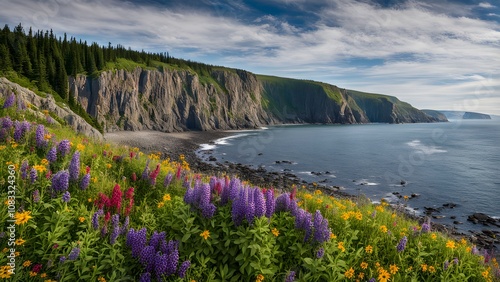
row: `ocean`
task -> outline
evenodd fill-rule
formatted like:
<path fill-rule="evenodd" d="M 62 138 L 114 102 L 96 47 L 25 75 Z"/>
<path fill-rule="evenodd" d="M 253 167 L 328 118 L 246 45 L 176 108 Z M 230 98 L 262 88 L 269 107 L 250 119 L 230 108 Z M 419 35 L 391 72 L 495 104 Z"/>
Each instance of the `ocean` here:
<path fill-rule="evenodd" d="M 407 205 L 408 211 L 417 215 L 425 215 L 425 207 L 439 209 L 432 221 L 456 227 L 461 232 L 485 229 L 485 225 L 469 223 L 466 218 L 477 211 L 496 218 L 500 218 L 500 120 L 454 120 L 447 123 L 334 125 L 294 125 L 274 126 L 257 130 L 237 131 L 231 136 L 216 140 L 214 144 L 203 144 L 199 150 L 213 150 L 212 154 L 220 162 L 226 161 L 250 165 L 255 168 L 260 166 L 269 171 L 288 171 L 307 181 L 327 186 L 338 186 L 346 192 L 355 195 L 364 194 L 374 202 L 378 202 L 383 198 L 394 204 L 402 203 Z M 394 194 L 410 196 L 408 202 Z M 494 230 L 495 226 L 487 228 Z"/>

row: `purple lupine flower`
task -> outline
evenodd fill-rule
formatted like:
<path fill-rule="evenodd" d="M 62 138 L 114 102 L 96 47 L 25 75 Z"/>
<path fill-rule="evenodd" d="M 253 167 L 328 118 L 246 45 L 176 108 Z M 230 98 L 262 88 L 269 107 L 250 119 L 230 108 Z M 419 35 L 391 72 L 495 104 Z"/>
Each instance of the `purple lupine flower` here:
<path fill-rule="evenodd" d="M 295 221 L 295 228 L 304 230 L 305 234 L 304 241 L 308 241 L 311 235 L 312 231 L 313 224 L 312 221 L 312 215 L 308 212 L 302 209 L 298 209 L 297 214 Z"/>
<path fill-rule="evenodd" d="M 108 232 L 108 228 L 107 225 L 106 225 L 102 226 L 102 227 L 100 231 L 101 237 L 105 237 L 106 236 Z"/>
<path fill-rule="evenodd" d="M 458 265 L 459 263 L 459 259 L 458 258 L 454 258 L 453 261 L 454 264 Z"/>
<path fill-rule="evenodd" d="M 69 181 L 69 172 L 66 170 L 62 170 L 53 175 L 52 180 L 52 189 L 54 193 L 62 192 L 66 191 L 68 189 Z"/>
<path fill-rule="evenodd" d="M 14 124 L 15 128 L 14 133 L 14 138 L 16 142 L 20 141 L 24 136 L 26 132 L 28 132 L 30 128 L 30 123 L 26 121 L 21 122 L 15 121 Z"/>
<path fill-rule="evenodd" d="M 405 235 L 400 241 L 397 246 L 397 251 L 400 252 L 404 251 L 405 248 L 407 243 L 407 238 Z"/>
<path fill-rule="evenodd" d="M 321 248 L 316 252 L 316 257 L 319 259 L 323 257 L 324 255 L 324 250 L 325 249 Z"/>
<path fill-rule="evenodd" d="M 255 205 L 252 200 L 251 202 L 249 197 L 246 207 L 245 212 L 245 218 L 246 218 L 248 223 L 251 224 L 252 224 L 255 216 Z"/>
<path fill-rule="evenodd" d="M 166 274 L 168 265 L 168 255 L 166 254 L 160 254 L 159 251 L 156 255 L 154 263 L 154 270 L 156 274 L 157 280 L 158 281 L 162 281 L 161 277 L 165 274 Z"/>
<path fill-rule="evenodd" d="M 153 272 L 155 264 L 155 257 L 156 253 L 154 247 L 152 246 L 147 246 L 142 249 L 140 253 L 139 260 L 144 267 L 147 273 L 148 272 Z"/>
<path fill-rule="evenodd" d="M 274 213 L 275 209 L 275 205 L 274 192 L 272 189 L 268 189 L 267 191 L 266 189 L 265 195 L 266 217 L 270 218 Z"/>
<path fill-rule="evenodd" d="M 179 258 L 179 254 L 176 241 L 172 241 L 174 242 L 174 246 L 173 248 L 169 248 L 171 249 L 167 257 L 167 265 L 165 273 L 167 276 L 176 273 Z"/>
<path fill-rule="evenodd" d="M 44 125 L 40 124 L 37 127 L 35 137 L 36 148 L 44 148 L 47 144 L 47 142 L 44 137 L 45 137 L 45 129 Z"/>
<path fill-rule="evenodd" d="M 98 230 L 99 228 L 99 217 L 103 215 L 104 213 L 105 212 L 101 209 L 100 209 L 94 213 L 92 217 L 92 228 L 93 226 L 94 230 Z"/>
<path fill-rule="evenodd" d="M 165 188 L 169 186 L 173 177 L 173 176 L 170 172 L 165 178 L 163 184 Z"/>
<path fill-rule="evenodd" d="M 136 258 L 138 258 L 142 250 L 146 244 L 147 239 L 146 236 L 146 228 L 142 228 L 141 230 L 136 231 L 132 228 L 130 228 L 127 234 L 126 244 L 131 248 L 132 256 Z"/>
<path fill-rule="evenodd" d="M 288 193 L 284 193 L 282 194 L 276 198 L 276 201 L 275 212 L 284 212 L 289 211 L 290 203 L 290 194 Z"/>
<path fill-rule="evenodd" d="M 90 180 L 90 173 L 88 173 L 84 175 L 81 180 L 80 185 L 81 190 L 85 190 L 89 186 Z"/>
<path fill-rule="evenodd" d="M 27 178 L 28 168 L 29 167 L 27 159 L 26 161 L 25 159 L 22 163 L 20 168 L 21 176 L 22 179 L 26 179 Z"/>
<path fill-rule="evenodd" d="M 237 178 L 232 178 L 229 185 L 229 199 L 227 200 L 231 200 L 234 201 L 238 196 L 239 192 L 241 188 L 241 183 L 239 179 Z"/>
<path fill-rule="evenodd" d="M 4 103 L 3 106 L 4 109 L 12 107 L 15 103 L 15 99 L 16 97 L 14 93 L 11 93 L 11 95 L 7 97 L 7 98 Z"/>
<path fill-rule="evenodd" d="M 368 282 L 376 282 L 376 279 L 374 278 L 370 278 L 372 279 L 368 280 Z"/>
<path fill-rule="evenodd" d="M 68 259 L 71 260 L 76 260 L 78 257 L 80 253 L 80 248 L 78 247 L 74 247 L 71 251 L 69 255 L 68 254 Z"/>
<path fill-rule="evenodd" d="M 479 251 L 475 245 L 474 245 L 471 251 L 473 253 L 471 254 L 478 255 L 479 253 Z"/>
<path fill-rule="evenodd" d="M 33 201 L 34 203 L 38 203 L 40 201 L 40 197 L 39 190 L 37 189 L 32 193 Z"/>
<path fill-rule="evenodd" d="M 78 151 L 76 151 L 73 155 L 69 165 L 69 177 L 70 181 L 74 181 L 78 180 L 79 176 L 80 164 L 80 152 Z"/>
<path fill-rule="evenodd" d="M 149 167 L 149 163 L 150 161 L 151 160 L 147 159 L 145 167 L 141 176 L 141 179 L 145 180 L 149 178 L 150 171 Z"/>
<path fill-rule="evenodd" d="M 445 271 L 449 268 L 449 262 L 447 259 L 444 263 L 443 267 Z"/>
<path fill-rule="evenodd" d="M 151 282 L 151 274 L 148 272 L 143 273 L 140 277 L 139 282 Z"/>
<path fill-rule="evenodd" d="M 49 115 L 47 115 L 46 118 L 46 122 L 49 124 L 53 124 L 54 123 L 54 119 Z"/>
<path fill-rule="evenodd" d="M 57 151 L 55 146 L 51 148 L 48 152 L 46 157 L 47 159 L 50 163 L 54 163 L 57 159 Z"/>
<path fill-rule="evenodd" d="M 180 278 L 184 278 L 186 274 L 187 271 L 191 265 L 191 263 L 188 259 L 181 264 L 181 265 L 178 270 L 178 275 Z"/>
<path fill-rule="evenodd" d="M 216 207 L 214 204 L 210 203 L 202 206 L 201 205 L 202 216 L 205 218 L 209 219 L 213 217 L 216 211 Z"/>
<path fill-rule="evenodd" d="M 64 263 L 66 260 L 66 256 L 61 256 L 60 259 L 60 263 Z"/>
<path fill-rule="evenodd" d="M 110 237 L 110 244 L 113 245 L 116 243 L 116 240 L 120 234 L 119 218 L 119 214 L 114 214 L 111 219 L 111 222 L 113 230 L 112 231 Z"/>
<path fill-rule="evenodd" d="M 65 139 L 61 141 L 60 141 L 57 147 L 57 151 L 61 157 L 63 157 L 70 152 L 70 141 L 66 139 Z"/>
<path fill-rule="evenodd" d="M 9 130 L 13 125 L 13 123 L 9 116 L 7 116 L 0 119 L 2 120 L 1 125 L 2 123 L 2 128 L 7 129 L 5 130 Z"/>
<path fill-rule="evenodd" d="M 71 197 L 70 193 L 71 192 L 67 191 L 63 194 L 62 199 L 62 201 L 66 203 L 68 203 L 70 201 Z"/>
<path fill-rule="evenodd" d="M 314 218 L 314 233 L 313 240 L 320 244 L 329 240 L 330 236 L 330 231 L 328 228 L 328 220 L 322 216 L 320 211 L 318 209 L 315 213 Z"/>
<path fill-rule="evenodd" d="M 431 222 L 429 217 L 426 221 L 426 222 L 423 223 L 421 227 L 422 232 L 425 233 L 430 232 L 431 228 Z"/>
<path fill-rule="evenodd" d="M 127 233 L 130 219 L 129 220 L 129 216 L 126 216 L 123 224 L 121 230 L 120 234 L 123 235 Z"/>
<path fill-rule="evenodd" d="M 190 188 L 186 190 L 184 197 L 184 202 L 187 204 L 193 204 L 194 202 L 194 189 Z"/>
<path fill-rule="evenodd" d="M 165 232 L 161 232 L 159 233 L 156 231 L 154 231 L 154 232 L 150 239 L 149 244 L 151 246 L 155 248 L 155 250 L 159 249 L 161 242 L 165 240 L 166 233 Z"/>
<path fill-rule="evenodd" d="M 295 281 L 295 273 L 296 275 L 295 271 L 290 271 L 286 277 L 285 282 L 291 282 Z"/>
<path fill-rule="evenodd" d="M 236 226 L 240 225 L 242 221 L 245 217 L 245 197 L 244 199 L 245 194 L 244 190 L 247 190 L 245 189 L 241 189 L 239 194 L 240 194 L 232 203 L 232 219 L 234 223 Z"/>
<path fill-rule="evenodd" d="M 259 217 L 257 218 L 264 216 L 266 213 L 266 204 L 265 200 L 264 195 L 260 189 L 258 188 L 256 188 L 253 193 L 255 209 L 255 217 Z"/>
<path fill-rule="evenodd" d="M 30 173 L 30 179 L 32 185 L 37 179 L 38 175 L 36 168 L 35 170 L 35 168 L 31 168 Z"/>

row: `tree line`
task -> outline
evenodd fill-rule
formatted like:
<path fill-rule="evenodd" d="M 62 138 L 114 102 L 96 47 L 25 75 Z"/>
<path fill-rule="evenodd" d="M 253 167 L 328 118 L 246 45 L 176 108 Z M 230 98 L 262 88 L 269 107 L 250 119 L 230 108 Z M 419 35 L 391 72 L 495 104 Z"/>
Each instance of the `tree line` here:
<path fill-rule="evenodd" d="M 168 52 L 153 53 L 149 52 L 132 50 L 121 45 L 112 46 L 110 42 L 107 46 L 100 46 L 96 43 L 88 44 L 87 41 L 77 40 L 74 36 L 68 39 L 66 34 L 62 37 L 57 37 L 52 30 L 48 31 L 39 30 L 35 32 L 31 29 L 26 33 L 21 24 L 11 30 L 7 24 L 0 32 L 0 72 L 13 71 L 20 75 L 28 78 L 39 90 L 47 92 L 56 91 L 63 100 L 73 103 L 68 94 L 68 76 L 74 77 L 78 74 L 96 75 L 103 70 L 108 62 L 115 62 L 119 57 L 150 66 L 154 66 L 154 62 L 158 62 L 175 65 L 184 68 L 188 67 L 199 73 L 205 73 L 210 72 L 213 66 L 197 62 L 171 57 Z"/>

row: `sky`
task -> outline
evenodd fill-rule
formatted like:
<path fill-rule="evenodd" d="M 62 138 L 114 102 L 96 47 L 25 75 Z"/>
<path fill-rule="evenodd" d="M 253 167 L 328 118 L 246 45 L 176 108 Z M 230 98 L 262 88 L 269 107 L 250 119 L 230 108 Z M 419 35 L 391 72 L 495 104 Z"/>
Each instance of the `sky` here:
<path fill-rule="evenodd" d="M 20 23 L 26 28 L 53 30 L 58 36 L 65 34 L 103 45 L 120 44 L 133 49 L 154 52 L 168 52 L 175 57 L 248 70 L 255 73 L 320 81 L 355 90 L 392 95 L 421 109 L 473 111 L 500 115 L 500 0 L 256 0 L 252 1 L 236 0 L 231 1 L 211 0 L 36 0 L 0 0 L 0 24 L 8 24 L 11 28 Z"/>

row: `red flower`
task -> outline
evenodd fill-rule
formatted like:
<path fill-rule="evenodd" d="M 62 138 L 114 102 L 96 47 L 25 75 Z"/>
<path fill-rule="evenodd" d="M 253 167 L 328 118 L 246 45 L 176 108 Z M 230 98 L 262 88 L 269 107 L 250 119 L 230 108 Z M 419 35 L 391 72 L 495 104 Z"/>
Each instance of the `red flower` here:
<path fill-rule="evenodd" d="M 131 176 L 131 179 L 134 183 L 137 179 L 137 177 L 135 172 L 133 172 Z"/>
<path fill-rule="evenodd" d="M 41 264 L 35 264 L 32 269 L 33 272 L 38 273 L 42 270 L 43 265 Z"/>
<path fill-rule="evenodd" d="M 86 166 L 86 173 L 87 175 L 90 171 L 90 167 L 88 166 Z"/>
<path fill-rule="evenodd" d="M 108 221 L 109 221 L 111 217 L 109 210 L 105 215 L 104 219 L 105 223 L 106 225 Z"/>
<path fill-rule="evenodd" d="M 120 188 L 119 184 L 116 184 L 112 192 L 112 195 L 110 201 L 110 207 L 115 207 L 116 214 L 117 213 L 119 213 L 121 208 L 122 196 L 122 192 Z"/>
<path fill-rule="evenodd" d="M 110 205 L 110 200 L 105 194 L 101 193 L 99 193 L 98 198 L 94 203 L 97 208 L 99 209 L 103 209 L 105 207 L 109 207 Z"/>
<path fill-rule="evenodd" d="M 180 179 L 181 173 L 181 167 L 180 164 L 177 168 L 176 177 L 176 179 Z"/>

